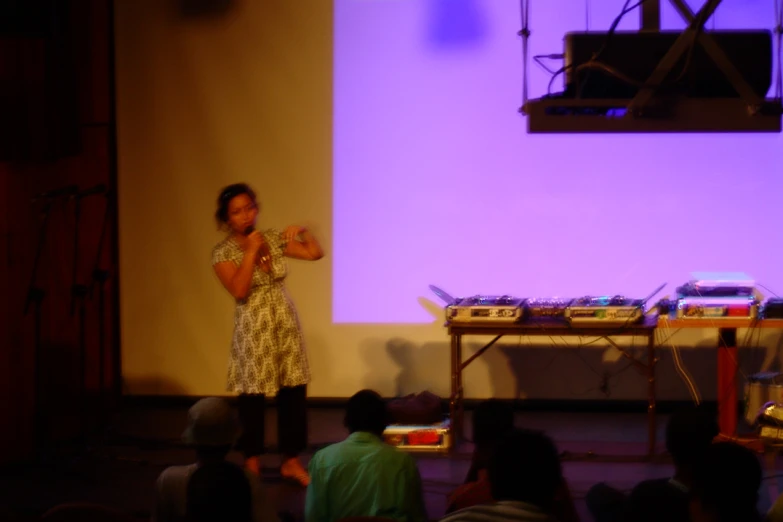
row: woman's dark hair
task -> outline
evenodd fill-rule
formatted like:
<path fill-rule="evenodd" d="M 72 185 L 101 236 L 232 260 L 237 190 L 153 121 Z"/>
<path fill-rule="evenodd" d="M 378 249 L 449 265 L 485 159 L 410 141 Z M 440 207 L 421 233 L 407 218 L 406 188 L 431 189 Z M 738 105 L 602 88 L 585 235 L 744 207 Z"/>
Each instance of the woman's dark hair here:
<path fill-rule="evenodd" d="M 219 228 L 223 228 L 228 220 L 228 209 L 230 201 L 235 197 L 243 194 L 247 195 L 257 206 L 256 194 L 250 186 L 244 183 L 236 183 L 228 186 L 222 189 L 217 200 L 217 209 L 215 213 L 215 218 Z"/>

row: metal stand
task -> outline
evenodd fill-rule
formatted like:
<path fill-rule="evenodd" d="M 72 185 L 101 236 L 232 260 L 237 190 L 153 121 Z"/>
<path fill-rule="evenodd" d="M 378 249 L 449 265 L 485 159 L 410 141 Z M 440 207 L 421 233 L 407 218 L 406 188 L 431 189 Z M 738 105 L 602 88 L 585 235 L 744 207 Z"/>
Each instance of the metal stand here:
<path fill-rule="evenodd" d="M 105 447 L 104 376 L 105 299 L 103 282 L 108 278 L 108 272 L 99 268 L 107 228 L 108 198 L 104 212 L 98 248 L 92 272 L 92 280 L 89 286 L 78 283 L 78 269 L 80 264 L 79 251 L 79 233 L 81 226 L 81 200 L 91 195 L 106 195 L 106 185 L 99 185 L 76 194 L 73 271 L 71 311 L 72 317 L 78 309 L 79 345 L 79 391 L 82 404 L 80 441 L 84 446 L 84 452 L 93 455 Z M 90 403 L 86 380 L 87 373 L 86 318 L 87 298 L 92 299 L 95 281 L 101 282 L 99 290 L 99 313 L 98 317 L 99 331 L 99 388 L 94 409 L 89 408 Z M 95 425 L 99 433 L 97 445 L 92 444 Z M 96 413 L 95 417 L 89 414 Z"/>
<path fill-rule="evenodd" d="M 640 15 L 640 30 L 650 32 L 659 32 L 661 28 L 660 19 L 661 6 L 660 5 L 660 0 L 646 0 L 641 4 Z"/>
<path fill-rule="evenodd" d="M 742 75 L 711 36 L 703 31 L 703 27 L 723 0 L 707 0 L 706 4 L 695 15 L 683 0 L 669 0 L 689 25 L 680 35 L 635 97 L 628 106 L 629 112 L 635 116 L 641 116 L 666 77 L 689 47 L 700 44 L 730 82 L 748 108 L 751 114 L 757 113 L 761 108 L 763 101 L 746 82 Z"/>
<path fill-rule="evenodd" d="M 46 293 L 42 288 L 32 287 L 28 290 L 28 303 L 32 303 L 34 307 L 34 391 L 34 417 L 33 432 L 34 451 L 38 458 L 43 458 L 48 451 L 50 442 L 48 423 L 48 416 L 44 414 L 45 405 L 43 387 L 43 371 L 42 367 L 43 353 L 41 334 L 41 313 L 42 303 Z"/>
<path fill-rule="evenodd" d="M 43 220 L 38 236 L 37 247 L 34 260 L 32 273 L 24 308 L 24 316 L 28 315 L 31 305 L 34 309 L 34 417 L 33 432 L 34 452 L 39 459 L 43 458 L 49 447 L 50 440 L 47 423 L 48 417 L 44 414 L 43 371 L 43 348 L 41 334 L 42 320 L 41 315 L 42 303 L 46 294 L 44 290 L 36 285 L 38 271 L 43 251 L 45 246 L 48 227 L 53 201 L 49 198 L 42 209 Z"/>
<path fill-rule="evenodd" d="M 72 318 L 78 309 L 78 333 L 79 352 L 78 361 L 79 399 L 82 405 L 81 410 L 81 429 L 80 438 L 82 442 L 86 443 L 89 431 L 88 396 L 86 382 L 86 364 L 87 360 L 86 345 L 86 306 L 87 286 L 78 283 L 79 253 L 79 244 L 81 217 L 81 202 L 82 196 L 77 195 L 75 199 L 74 210 L 75 217 L 73 243 L 73 257 L 70 314 Z"/>
<path fill-rule="evenodd" d="M 113 200 L 110 191 L 105 190 L 104 194 L 106 202 L 102 222 L 101 233 L 92 271 L 92 279 L 89 289 L 89 297 L 93 298 L 95 286 L 98 285 L 98 408 L 98 427 L 101 437 L 101 444 L 105 445 L 107 433 L 110 428 L 107 394 L 105 379 L 106 366 L 105 362 L 106 356 L 106 309 L 105 305 L 106 299 L 106 283 L 110 276 L 110 271 L 102 268 L 102 257 L 108 231 L 109 218 Z"/>

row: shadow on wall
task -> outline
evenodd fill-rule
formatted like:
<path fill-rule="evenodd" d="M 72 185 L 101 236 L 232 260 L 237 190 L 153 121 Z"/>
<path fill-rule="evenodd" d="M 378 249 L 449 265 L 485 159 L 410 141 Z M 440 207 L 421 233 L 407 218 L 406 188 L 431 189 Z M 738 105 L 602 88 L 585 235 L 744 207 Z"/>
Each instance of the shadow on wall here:
<path fill-rule="evenodd" d="M 638 369 L 615 348 L 586 340 L 582 346 L 556 339 L 551 343 L 537 344 L 523 338 L 517 344 L 505 343 L 494 346 L 473 362 L 463 373 L 463 385 L 466 398 L 478 397 L 471 389 L 471 382 L 477 373 L 488 373 L 492 397 L 520 399 L 579 400 L 647 400 L 647 370 Z M 450 348 L 447 336 L 442 342 L 420 344 L 398 337 L 390 339 L 368 339 L 361 344 L 360 352 L 367 368 L 363 385 L 387 395 L 401 396 L 426 390 L 445 398 L 449 396 L 450 384 L 449 360 Z M 717 363 L 716 336 L 699 339 L 699 336 L 687 337 L 678 346 L 681 360 L 702 400 L 713 401 L 717 398 Z M 760 340 L 753 338 L 739 339 L 743 346 L 738 353 L 740 371 L 737 380 L 738 397 L 742 398 L 745 376 L 762 371 L 781 371 L 780 355 L 783 339 L 778 336 Z M 658 400 L 686 401 L 692 398 L 689 389 L 677 370 L 670 345 L 656 349 L 656 396 Z M 487 340 L 463 339 L 463 361 L 475 354 Z M 627 352 L 646 364 L 647 348 L 641 341 L 625 347 Z"/>
<path fill-rule="evenodd" d="M 361 344 L 360 351 L 367 367 L 363 383 L 365 387 L 377 390 L 383 395 L 403 396 L 408 394 L 428 391 L 442 397 L 447 397 L 449 377 L 448 360 L 449 342 L 427 343 L 419 345 L 403 338 L 385 339 L 368 339 Z"/>
<path fill-rule="evenodd" d="M 591 400 L 645 400 L 647 396 L 647 371 L 636 369 L 626 357 L 607 356 L 607 352 L 618 352 L 614 347 L 594 346 L 560 346 L 530 344 L 514 345 L 505 344 L 489 350 L 480 358 L 488 367 L 495 397 L 524 399 Z M 703 400 L 714 401 L 717 395 L 717 361 L 714 340 L 708 339 L 694 345 L 678 347 L 682 363 Z M 668 347 L 656 349 L 656 399 L 661 400 L 689 400 L 691 396 L 689 389 L 676 369 L 672 350 Z M 746 375 L 765 370 L 776 370 L 772 366 L 764 368 L 763 361 L 768 358 L 768 351 L 777 351 L 777 347 L 750 347 L 739 349 L 738 397 L 741 397 Z M 646 346 L 625 347 L 634 356 L 646 362 Z M 480 348 L 479 344 L 466 344 L 464 352 L 468 356 Z M 465 379 L 466 394 L 470 397 L 469 380 Z"/>
<path fill-rule="evenodd" d="M 427 0 L 428 17 L 427 40 L 433 47 L 447 50 L 478 45 L 484 40 L 488 32 L 487 23 L 487 17 L 482 13 L 481 6 L 482 0 Z"/>

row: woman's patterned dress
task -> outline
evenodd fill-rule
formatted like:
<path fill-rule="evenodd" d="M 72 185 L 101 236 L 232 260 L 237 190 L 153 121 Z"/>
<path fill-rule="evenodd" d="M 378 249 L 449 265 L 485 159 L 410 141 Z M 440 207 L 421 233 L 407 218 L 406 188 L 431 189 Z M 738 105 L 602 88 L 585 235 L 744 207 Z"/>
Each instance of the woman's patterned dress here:
<path fill-rule="evenodd" d="M 307 384 L 310 379 L 309 366 L 296 310 L 284 287 L 284 280 L 287 274 L 287 264 L 283 252 L 284 245 L 279 230 L 267 230 L 262 233 L 269 249 L 271 258 L 271 268 L 268 273 L 256 266 L 254 270 L 249 296 L 245 299 L 236 301 L 233 338 L 229 363 L 227 389 L 234 393 L 275 395 L 281 387 L 290 387 Z M 228 261 L 240 265 L 244 254 L 237 242 L 229 236 L 214 247 L 212 254 L 212 264 Z"/>

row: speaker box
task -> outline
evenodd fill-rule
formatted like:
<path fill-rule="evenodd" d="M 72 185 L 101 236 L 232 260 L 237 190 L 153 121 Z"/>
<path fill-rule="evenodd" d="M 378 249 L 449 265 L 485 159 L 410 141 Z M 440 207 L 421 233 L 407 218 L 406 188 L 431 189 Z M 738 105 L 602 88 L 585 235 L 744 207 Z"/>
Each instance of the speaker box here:
<path fill-rule="evenodd" d="M 604 32 L 572 32 L 565 35 L 565 96 L 593 99 L 617 98 L 622 99 L 633 98 L 640 88 L 626 82 L 601 69 L 585 68 L 577 71 L 578 66 L 590 61 L 594 54 L 602 50 L 597 60 L 637 82 L 642 83 L 646 81 L 681 34 L 678 30 L 657 32 L 617 32 L 609 36 Z M 708 32 L 757 95 L 764 98 L 771 87 L 773 57 L 772 34 L 768 31 L 712 31 Z M 738 98 L 738 94 L 728 79 L 697 41 L 689 61 L 690 45 L 667 76 L 670 86 L 665 90 L 694 98 Z"/>

